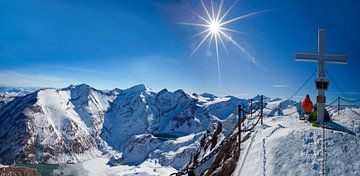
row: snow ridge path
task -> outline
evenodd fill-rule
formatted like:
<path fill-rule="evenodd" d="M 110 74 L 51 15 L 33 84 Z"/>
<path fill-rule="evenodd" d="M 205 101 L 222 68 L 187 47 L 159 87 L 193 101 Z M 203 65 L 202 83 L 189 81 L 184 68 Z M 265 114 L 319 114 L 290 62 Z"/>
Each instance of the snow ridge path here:
<path fill-rule="evenodd" d="M 265 148 L 266 143 L 266 139 L 264 137 L 263 142 L 263 146 L 262 144 L 263 150 L 263 176 L 266 176 L 266 146 Z"/>
<path fill-rule="evenodd" d="M 240 174 L 246 160 L 252 145 L 255 140 L 255 138 L 258 132 L 258 131 L 259 130 L 255 131 L 253 136 L 251 138 L 248 146 L 246 150 L 245 155 L 241 163 L 240 170 L 239 169 L 239 174 Z"/>
<path fill-rule="evenodd" d="M 268 134 L 265 138 L 264 137 L 262 141 L 263 141 L 262 147 L 263 149 L 263 176 L 266 176 L 266 159 L 267 161 L 266 154 L 266 139 L 273 135 L 274 133 L 282 128 L 286 128 L 285 127 L 279 124 L 278 123 L 277 127 L 272 130 L 269 135 Z"/>

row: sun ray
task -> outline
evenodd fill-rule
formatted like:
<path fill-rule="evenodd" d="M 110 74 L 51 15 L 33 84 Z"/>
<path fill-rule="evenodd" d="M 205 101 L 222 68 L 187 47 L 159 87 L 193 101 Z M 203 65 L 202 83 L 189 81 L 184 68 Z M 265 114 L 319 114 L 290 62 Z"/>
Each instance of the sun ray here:
<path fill-rule="evenodd" d="M 204 34 L 210 31 L 210 29 L 206 29 L 208 30 L 205 30 L 196 34 L 193 36 L 191 37 L 194 38 L 195 38 L 202 35 L 203 34 Z"/>
<path fill-rule="evenodd" d="M 210 50 L 211 44 L 214 36 L 215 35 L 211 34 L 208 46 L 207 50 Z"/>
<path fill-rule="evenodd" d="M 209 24 L 211 22 L 209 21 L 205 18 L 201 16 L 201 15 L 196 12 L 192 10 L 190 11 L 205 22 Z"/>
<path fill-rule="evenodd" d="M 203 24 L 193 23 L 179 22 L 177 23 L 179 24 L 193 26 L 204 27 L 208 28 L 209 26 L 210 25 Z"/>
<path fill-rule="evenodd" d="M 220 25 L 225 25 L 232 22 L 239 20 L 244 19 L 248 17 L 249 17 L 259 14 L 266 12 L 268 10 L 263 10 L 265 11 L 260 11 L 254 12 L 247 14 L 237 17 L 231 19 L 227 21 L 220 23 Z"/>
<path fill-rule="evenodd" d="M 218 43 L 217 36 L 215 33 L 215 45 L 216 51 L 217 67 L 218 72 L 219 88 L 220 93 L 221 91 L 221 77 L 220 62 L 219 54 Z"/>
<path fill-rule="evenodd" d="M 195 53 L 198 49 L 199 49 L 209 36 L 211 33 L 207 33 L 207 34 L 203 39 L 198 45 L 195 49 L 190 56 L 191 58 Z"/>
<path fill-rule="evenodd" d="M 247 33 L 235 30 L 222 27 L 219 28 L 222 30 L 232 32 L 246 35 L 250 35 Z"/>
<path fill-rule="evenodd" d="M 221 0 L 220 3 L 217 14 L 216 19 L 216 21 L 219 21 L 220 16 L 223 4 L 223 0 Z"/>
<path fill-rule="evenodd" d="M 222 31 L 220 31 L 220 33 L 237 47 L 249 58 L 250 58 L 251 62 L 255 63 L 255 59 L 241 46 L 234 40 L 232 38 Z"/>
<path fill-rule="evenodd" d="M 230 41 L 230 43 L 234 45 L 244 54 L 247 59 L 256 64 L 255 58 L 250 55 L 249 52 L 231 37 L 230 33 L 236 33 L 248 35 L 247 33 L 226 27 L 226 25 L 236 21 L 240 21 L 246 18 L 265 12 L 266 11 L 260 11 L 254 12 L 233 18 L 226 20 L 227 16 L 234 7 L 238 0 L 235 0 L 230 7 L 226 10 L 223 9 L 224 0 L 220 0 L 220 3 L 218 4 L 218 8 L 215 8 L 213 0 L 210 0 L 209 8 L 207 7 L 203 0 L 200 0 L 201 5 L 205 14 L 206 15 L 201 15 L 193 10 L 192 13 L 199 18 L 200 23 L 186 23 L 188 22 L 178 23 L 180 24 L 198 27 L 200 27 L 204 29 L 193 37 L 196 37 L 204 35 L 204 37 L 195 48 L 189 57 L 191 57 L 204 45 L 205 41 L 209 40 L 207 51 L 210 51 L 210 47 L 214 44 L 215 54 L 217 65 L 218 74 L 219 88 L 221 94 L 221 70 L 220 63 L 221 65 L 220 56 L 220 51 L 219 44 L 224 48 L 225 52 L 229 55 L 229 53 L 225 43 L 225 41 Z"/>
<path fill-rule="evenodd" d="M 212 19 L 214 23 L 216 21 L 215 17 L 215 13 L 214 8 L 213 1 L 210 1 L 211 5 L 212 15 Z"/>
<path fill-rule="evenodd" d="M 228 10 L 224 13 L 219 21 L 223 21 L 224 19 L 236 4 L 238 0 L 235 0 Z"/>
<path fill-rule="evenodd" d="M 219 40 L 223 47 L 227 55 L 229 56 L 229 53 L 226 47 L 224 42 L 223 41 L 223 40 L 218 32 L 217 36 L 218 35 Z"/>
<path fill-rule="evenodd" d="M 201 3 L 207 15 L 210 20 L 211 23 L 211 19 L 212 19 L 210 14 L 208 10 L 203 1 L 204 0 L 200 0 Z"/>

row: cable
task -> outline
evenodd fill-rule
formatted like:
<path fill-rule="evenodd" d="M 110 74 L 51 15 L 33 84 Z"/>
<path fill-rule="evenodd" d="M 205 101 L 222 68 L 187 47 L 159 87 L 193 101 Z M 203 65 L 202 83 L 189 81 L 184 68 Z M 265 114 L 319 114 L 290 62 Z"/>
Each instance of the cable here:
<path fill-rule="evenodd" d="M 327 105 L 325 106 L 331 106 L 332 105 L 338 101 L 340 97 L 339 97 L 334 100 L 334 101 Z"/>
<path fill-rule="evenodd" d="M 297 89 L 294 94 L 291 94 L 293 95 L 289 97 L 288 100 L 293 99 L 300 90 L 310 81 L 315 74 L 316 74 L 317 70 L 315 70 L 311 75 L 300 87 L 300 88 Z"/>
<path fill-rule="evenodd" d="M 345 93 L 340 87 L 330 73 L 326 70 L 326 72 L 329 76 L 331 80 L 335 83 L 335 85 L 340 91 L 344 97 L 348 99 L 347 95 Z"/>
<path fill-rule="evenodd" d="M 340 99 L 346 102 L 353 103 L 360 102 L 360 98 L 359 100 L 351 100 L 345 99 L 340 97 Z"/>
<path fill-rule="evenodd" d="M 359 102 L 360 102 L 360 100 L 349 100 L 348 96 L 346 94 L 341 88 L 339 85 L 328 71 L 326 69 L 326 72 L 329 76 L 331 80 L 335 83 L 335 85 L 342 94 L 346 99 L 342 98 L 340 98 L 340 99 L 349 103 L 350 103 L 350 107 L 353 106 L 357 106 L 352 104 L 352 103 Z"/>

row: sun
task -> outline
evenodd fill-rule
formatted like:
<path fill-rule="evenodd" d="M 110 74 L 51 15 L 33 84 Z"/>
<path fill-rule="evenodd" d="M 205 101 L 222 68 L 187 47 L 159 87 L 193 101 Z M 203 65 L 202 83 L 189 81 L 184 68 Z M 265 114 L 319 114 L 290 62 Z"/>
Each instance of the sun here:
<path fill-rule="evenodd" d="M 204 0 L 200 0 L 201 5 L 204 11 L 204 16 L 194 11 L 191 12 L 198 17 L 200 22 L 196 23 L 192 23 L 182 22 L 178 24 L 180 24 L 193 26 L 202 28 L 201 32 L 195 35 L 195 37 L 204 36 L 189 57 L 191 57 L 196 53 L 201 46 L 208 40 L 209 42 L 209 46 L 214 43 L 215 45 L 215 50 L 218 70 L 219 88 L 220 90 L 221 84 L 220 59 L 219 52 L 219 45 L 221 45 L 228 54 L 228 52 L 225 44 L 225 40 L 231 43 L 237 47 L 252 63 L 255 63 L 255 58 L 248 53 L 238 42 L 233 39 L 230 33 L 243 33 L 243 32 L 225 27 L 230 23 L 241 20 L 254 15 L 264 12 L 265 11 L 260 11 L 247 14 L 226 20 L 226 18 L 230 11 L 235 7 L 236 1 L 223 13 L 223 0 L 221 0 L 217 8 L 214 7 L 213 0 L 209 0 L 210 2 L 210 7 L 207 7 L 203 1 Z"/>
<path fill-rule="evenodd" d="M 215 21 L 214 21 L 209 24 L 209 28 L 212 34 L 213 34 L 217 35 L 220 31 L 220 27 L 221 27 L 219 22 Z"/>

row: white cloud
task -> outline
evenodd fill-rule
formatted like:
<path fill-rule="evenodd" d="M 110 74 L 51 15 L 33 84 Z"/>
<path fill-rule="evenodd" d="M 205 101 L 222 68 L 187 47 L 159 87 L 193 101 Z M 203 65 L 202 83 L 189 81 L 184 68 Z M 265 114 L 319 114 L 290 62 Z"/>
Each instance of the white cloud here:
<path fill-rule="evenodd" d="M 42 65 L 42 66 L 54 68 L 59 69 L 70 71 L 84 72 L 89 73 L 105 74 L 109 74 L 108 73 L 94 69 L 85 68 L 73 67 L 69 66 L 55 65 Z"/>
<path fill-rule="evenodd" d="M 281 84 L 276 84 L 272 86 L 275 88 L 285 88 L 289 87 L 289 85 Z"/>
<path fill-rule="evenodd" d="M 27 74 L 18 72 L 10 71 L 1 71 L 0 69 L 0 83 L 5 85 L 7 86 L 11 86 L 32 87 L 62 87 L 66 86 L 66 82 L 67 82 L 65 78 L 52 76 L 45 75 L 41 75 Z"/>

